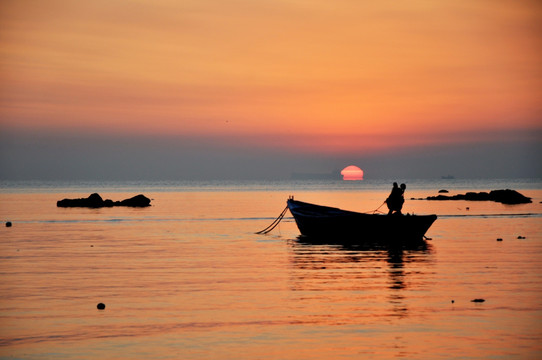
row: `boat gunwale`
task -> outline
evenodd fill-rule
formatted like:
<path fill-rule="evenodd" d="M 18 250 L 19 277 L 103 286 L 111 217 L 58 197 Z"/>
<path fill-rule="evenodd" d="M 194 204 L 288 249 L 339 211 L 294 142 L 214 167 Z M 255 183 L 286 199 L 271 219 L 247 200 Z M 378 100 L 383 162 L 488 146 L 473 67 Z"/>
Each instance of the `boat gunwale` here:
<path fill-rule="evenodd" d="M 433 217 L 437 218 L 437 214 L 426 214 L 422 215 L 410 214 L 394 214 L 390 215 L 388 214 L 364 213 L 348 210 L 344 210 L 340 208 L 314 204 L 292 199 L 288 199 L 287 204 L 289 209 L 292 214 L 297 213 L 306 216 L 318 216 L 322 217 L 337 216 L 354 216 L 379 217 L 386 217 L 390 216 L 397 217 L 409 217 L 420 218 Z M 294 203 L 293 209 L 290 204 Z M 312 208 L 315 209 L 314 211 L 308 210 Z"/>

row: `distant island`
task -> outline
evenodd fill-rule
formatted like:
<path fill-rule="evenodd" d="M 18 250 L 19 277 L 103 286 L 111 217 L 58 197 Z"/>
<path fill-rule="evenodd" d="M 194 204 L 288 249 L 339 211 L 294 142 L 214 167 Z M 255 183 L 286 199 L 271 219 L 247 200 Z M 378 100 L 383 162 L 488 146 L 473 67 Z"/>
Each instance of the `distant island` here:
<path fill-rule="evenodd" d="M 116 206 L 133 207 L 146 207 L 150 206 L 150 199 L 141 194 L 135 196 L 131 198 L 120 201 L 113 201 L 109 199 L 103 200 L 101 196 L 97 193 L 92 193 L 88 198 L 66 199 L 61 200 L 57 201 L 57 207 L 82 207 L 93 208 L 112 207 Z"/>

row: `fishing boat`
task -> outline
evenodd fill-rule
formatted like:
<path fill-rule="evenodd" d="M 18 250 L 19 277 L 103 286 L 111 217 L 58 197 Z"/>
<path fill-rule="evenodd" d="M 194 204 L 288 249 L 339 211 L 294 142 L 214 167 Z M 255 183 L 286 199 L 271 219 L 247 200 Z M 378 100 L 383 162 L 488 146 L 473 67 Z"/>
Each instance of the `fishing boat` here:
<path fill-rule="evenodd" d="M 366 242 L 370 241 L 401 242 L 423 241 L 426 232 L 437 218 L 437 215 L 425 215 L 395 214 L 389 215 L 360 213 L 332 207 L 317 205 L 295 200 L 291 197 L 287 202 L 287 207 L 293 216 L 302 236 L 314 239 L 323 239 L 335 242 Z"/>

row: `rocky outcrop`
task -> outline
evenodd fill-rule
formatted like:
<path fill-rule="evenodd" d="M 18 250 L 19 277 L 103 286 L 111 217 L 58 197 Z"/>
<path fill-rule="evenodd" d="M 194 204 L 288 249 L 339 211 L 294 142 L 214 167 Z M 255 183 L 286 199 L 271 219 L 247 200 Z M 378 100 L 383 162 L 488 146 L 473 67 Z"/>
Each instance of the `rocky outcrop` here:
<path fill-rule="evenodd" d="M 430 196 L 425 199 L 429 200 L 457 200 L 480 201 L 492 201 L 499 202 L 505 204 L 519 204 L 530 203 L 532 202 L 531 198 L 525 196 L 514 190 L 507 189 L 503 190 L 493 190 L 488 193 L 486 192 L 468 192 L 465 194 L 460 194 L 451 196 L 443 195 L 434 196 Z"/>
<path fill-rule="evenodd" d="M 118 206 L 137 207 L 145 207 L 150 206 L 150 201 L 152 201 L 143 195 L 141 194 L 128 199 L 123 200 L 119 202 L 117 201 L 114 206 Z"/>
<path fill-rule="evenodd" d="M 118 206 L 135 207 L 145 207 L 150 206 L 150 199 L 141 194 L 125 200 L 119 201 L 113 201 L 109 199 L 103 200 L 101 196 L 96 193 L 92 193 L 88 198 L 66 199 L 61 200 L 57 202 L 57 207 L 78 207 L 97 208 Z"/>

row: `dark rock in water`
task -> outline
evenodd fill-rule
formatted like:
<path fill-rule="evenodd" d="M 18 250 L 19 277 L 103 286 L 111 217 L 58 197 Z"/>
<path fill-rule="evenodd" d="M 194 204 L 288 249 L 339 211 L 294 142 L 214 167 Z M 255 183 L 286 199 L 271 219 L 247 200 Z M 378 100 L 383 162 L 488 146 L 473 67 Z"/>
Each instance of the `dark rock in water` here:
<path fill-rule="evenodd" d="M 472 302 L 481 303 L 481 302 L 485 302 L 485 299 L 477 298 L 470 301 Z"/>
<path fill-rule="evenodd" d="M 97 305 L 97 309 L 102 310 L 106 309 L 105 308 L 105 304 L 101 303 L 98 303 Z"/>
<path fill-rule="evenodd" d="M 103 207 L 111 207 L 115 206 L 115 204 L 112 200 L 108 199 L 105 199 L 103 203 Z"/>
<path fill-rule="evenodd" d="M 125 200 L 119 201 L 113 201 L 109 199 L 103 200 L 101 196 L 96 193 L 92 193 L 88 198 L 68 199 L 64 199 L 57 202 L 57 207 L 78 207 L 97 208 L 118 206 L 137 207 L 145 207 L 150 206 L 150 199 L 141 194 Z"/>
<path fill-rule="evenodd" d="M 104 202 L 100 195 L 96 193 L 92 193 L 88 198 L 68 199 L 64 199 L 57 202 L 57 207 L 84 207 L 95 208 L 104 207 Z"/>
<path fill-rule="evenodd" d="M 480 201 L 492 201 L 499 202 L 505 204 L 517 204 L 530 203 L 532 202 L 531 198 L 525 196 L 514 190 L 507 189 L 505 190 L 493 190 L 489 193 L 485 192 L 468 192 L 465 194 L 461 194 L 450 196 L 444 195 L 432 196 L 425 198 L 428 200 L 457 200 Z"/>
<path fill-rule="evenodd" d="M 503 190 L 494 190 L 489 193 L 490 197 L 495 201 L 500 202 L 504 204 L 515 204 L 532 203 L 531 198 L 525 196 L 514 190 L 507 189 Z"/>
<path fill-rule="evenodd" d="M 128 199 L 123 200 L 119 202 L 116 202 L 115 205 L 119 206 L 140 207 L 145 207 L 150 206 L 150 199 L 141 194 Z"/>
<path fill-rule="evenodd" d="M 468 192 L 465 194 L 466 200 L 481 201 L 486 201 L 491 200 L 490 194 L 486 192 L 477 192 L 479 193 L 473 192 Z"/>
<path fill-rule="evenodd" d="M 449 193 L 449 191 L 444 189 L 441 189 L 441 191 L 440 189 L 438 193 Z"/>

